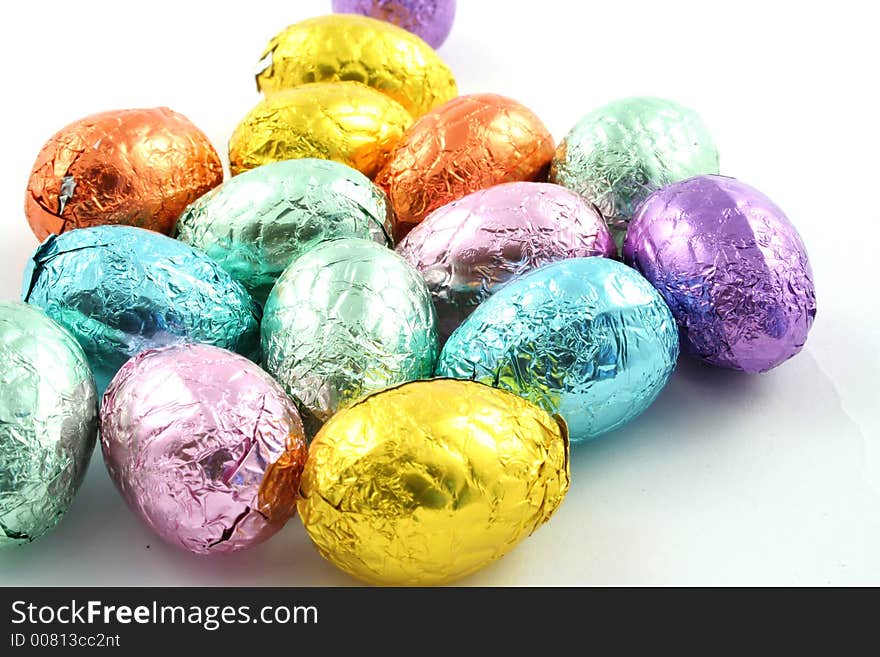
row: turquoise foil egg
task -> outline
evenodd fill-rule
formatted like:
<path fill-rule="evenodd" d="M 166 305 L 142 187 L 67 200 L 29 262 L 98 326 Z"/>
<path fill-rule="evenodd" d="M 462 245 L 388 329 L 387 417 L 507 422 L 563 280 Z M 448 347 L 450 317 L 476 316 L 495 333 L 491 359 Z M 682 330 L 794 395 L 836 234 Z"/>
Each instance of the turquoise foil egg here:
<path fill-rule="evenodd" d="M 678 332 L 670 310 L 655 289 L 635 270 L 607 258 L 574 258 L 547 265 L 513 280 L 487 299 L 449 338 L 440 356 L 436 370 L 438 376 L 475 380 L 519 394 L 551 413 L 560 414 L 567 423 L 572 441 L 585 441 L 621 427 L 644 411 L 656 398 L 673 372 L 679 351 Z"/>

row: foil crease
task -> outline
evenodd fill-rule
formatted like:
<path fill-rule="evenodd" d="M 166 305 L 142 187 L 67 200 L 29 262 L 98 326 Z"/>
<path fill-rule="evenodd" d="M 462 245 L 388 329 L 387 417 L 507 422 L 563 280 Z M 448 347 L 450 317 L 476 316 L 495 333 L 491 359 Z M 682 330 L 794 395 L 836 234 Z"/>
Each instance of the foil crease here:
<path fill-rule="evenodd" d="M 99 392 L 103 392 L 113 375 L 131 357 L 144 350 L 179 342 L 203 342 L 237 351 L 254 360 L 259 360 L 260 306 L 219 265 L 202 253 L 179 241 L 154 232 L 126 226 L 99 226 L 52 236 L 36 249 L 24 273 L 22 300 L 45 309 L 48 315 L 70 330 L 82 346 L 94 374 Z"/>
<path fill-rule="evenodd" d="M 366 240 L 343 238 L 322 243 L 292 263 L 282 274 L 267 301 L 262 327 L 262 344 L 265 369 L 277 379 L 297 402 L 308 432 L 312 434 L 339 408 L 354 402 L 365 395 L 388 386 L 431 376 L 439 348 L 436 330 L 436 316 L 429 292 L 419 274 L 390 249 Z"/>
<path fill-rule="evenodd" d="M 566 260 L 547 265 L 513 280 L 483 302 L 446 342 L 436 368 L 437 375 L 479 381 L 519 394 L 549 412 L 561 415 L 568 425 L 573 442 L 588 440 L 623 426 L 644 411 L 660 393 L 674 370 L 679 351 L 678 337 L 674 319 L 662 298 L 638 272 L 612 259 L 591 257 Z"/>
<path fill-rule="evenodd" d="M 413 34 L 392 24 L 363 16 L 348 14 L 334 14 L 305 20 L 290 26 L 274 37 L 266 47 L 260 59 L 264 67 L 256 74 L 257 88 L 268 96 L 282 89 L 294 88 L 307 83 L 350 81 L 364 84 L 392 98 L 416 118 L 458 95 L 456 82 L 450 69 L 430 46 Z"/>
<path fill-rule="evenodd" d="M 472 192 L 505 182 L 541 180 L 545 178 L 553 153 L 554 145 L 552 136 L 537 116 L 516 101 L 493 94 L 476 94 L 457 98 L 434 110 L 414 123 L 376 179 L 388 196 L 397 219 L 397 240 L 401 239 L 432 211 Z"/>
<path fill-rule="evenodd" d="M 616 248 L 600 213 L 575 193 L 554 184 L 515 181 L 472 193 L 433 212 L 398 245 L 397 252 L 422 274 L 432 295 L 438 316 L 438 327 L 442 343 L 478 305 L 510 279 L 551 262 L 568 258 L 616 255 Z"/>
<path fill-rule="evenodd" d="M 98 418 L 96 389 L 84 353 L 72 335 L 38 309 L 19 302 L 0 301 L 0 548 L 26 544 L 39 538 L 54 527 L 69 508 L 86 472 L 96 440 Z"/>
<path fill-rule="evenodd" d="M 360 237 L 391 247 L 392 215 L 384 193 L 367 178 L 355 170 L 336 162 L 306 158 L 267 164 L 234 177 L 187 207 L 177 223 L 177 238 L 203 251 L 246 288 L 258 302 L 264 303 L 276 279 L 290 262 L 324 240 L 340 237 Z"/>
<path fill-rule="evenodd" d="M 276 382 L 252 362 L 234 353 L 208 345 L 182 344 L 142 352 L 123 366 L 105 393 L 101 413 L 101 443 L 108 472 L 131 509 L 166 542 L 199 554 L 227 553 L 249 548 L 269 538 L 294 514 L 297 489 L 307 451 L 301 420 L 292 402 Z M 268 497 L 263 487 L 267 471 L 284 458 L 283 486 L 274 485 Z"/>
<path fill-rule="evenodd" d="M 624 248 L 625 260 L 644 274 L 666 300 L 679 324 L 682 342 L 688 352 L 712 365 L 748 372 L 763 372 L 780 364 L 802 350 L 817 310 L 812 271 L 804 244 L 793 225 L 779 207 L 759 191 L 735 179 L 718 176 L 700 176 L 668 186 L 652 195 L 634 217 Z"/>
<path fill-rule="evenodd" d="M 338 161 L 358 170 L 372 179 L 386 162 L 392 151 L 412 122 L 412 117 L 400 104 L 371 88 L 355 82 L 309 84 L 278 92 L 258 103 L 236 128 L 229 141 L 229 161 L 233 175 L 268 163 L 291 159 L 314 158 Z"/>
<path fill-rule="evenodd" d="M 392 23 L 420 37 L 433 48 L 439 48 L 445 41 L 452 27 L 456 8 L 456 0 L 332 0 L 333 12 L 358 14 Z"/>
<path fill-rule="evenodd" d="M 126 224 L 170 234 L 177 218 L 186 205 L 223 181 L 223 171 L 219 156 L 206 136 L 184 116 L 165 107 L 160 108 L 111 111 L 85 117 L 65 127 L 48 140 L 38 155 L 28 182 L 24 211 L 37 238 L 43 240 L 50 234 L 60 234 L 68 230 L 106 224 Z"/>
<path fill-rule="evenodd" d="M 561 503 L 569 487 L 569 454 L 565 425 L 516 395 L 471 382 L 438 379 L 407 384 L 375 394 L 334 416 L 312 442 L 302 481 L 298 508 L 306 529 L 322 556 L 347 573 L 369 583 L 389 585 L 439 585 L 464 577 L 500 558 L 549 519 Z"/>
<path fill-rule="evenodd" d="M 667 184 L 701 174 L 717 174 L 719 170 L 718 152 L 707 127 L 694 111 L 677 103 L 660 98 L 632 97 L 614 101 L 584 116 L 560 143 L 551 166 L 550 180 L 575 191 L 594 203 L 604 215 L 618 246 L 622 245 L 628 223 L 640 204 L 653 192 Z"/>

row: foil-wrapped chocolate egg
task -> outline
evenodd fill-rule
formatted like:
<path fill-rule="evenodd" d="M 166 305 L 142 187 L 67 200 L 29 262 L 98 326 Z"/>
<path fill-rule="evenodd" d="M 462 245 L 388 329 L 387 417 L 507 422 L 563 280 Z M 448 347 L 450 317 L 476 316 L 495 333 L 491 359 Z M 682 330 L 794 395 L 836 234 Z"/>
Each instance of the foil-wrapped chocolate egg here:
<path fill-rule="evenodd" d="M 260 102 L 237 126 L 229 141 L 229 161 L 233 175 L 268 163 L 291 159 L 312 158 L 335 160 L 358 170 L 372 179 L 389 158 L 390 154 L 412 122 L 410 114 L 397 102 L 371 88 L 356 82 L 314 83 L 278 92 Z"/>
<path fill-rule="evenodd" d="M 539 118 L 524 106 L 511 99 L 492 94 L 476 94 L 456 98 L 427 114 L 412 125 L 376 179 L 388 196 L 397 219 L 397 239 L 401 238 L 432 211 L 469 193 L 505 182 L 538 180 L 545 176 L 553 153 L 553 138 Z"/>
<path fill-rule="evenodd" d="M 25 210 L 31 228 L 39 239 L 73 229 L 108 224 L 132 225 L 169 234 L 184 207 L 223 181 L 221 160 L 207 137 L 184 116 L 167 108 L 110 111 L 85 117 L 65 127 L 48 140 L 40 152 L 33 167 L 27 187 Z"/>
<path fill-rule="evenodd" d="M 435 311 L 428 291 L 420 275 L 392 250 L 368 240 L 344 238 L 322 243 L 296 260 L 281 274 L 267 301 L 262 326 L 263 366 L 282 384 L 297 402 L 307 429 L 311 434 L 338 409 L 369 393 L 388 386 L 431 376 L 438 352 Z"/>
<path fill-rule="evenodd" d="M 638 207 L 652 192 L 670 183 L 701 174 L 717 174 L 719 169 L 718 151 L 707 128 L 695 111 L 669 100 L 650 97 L 629 97 L 612 102 L 584 116 L 566 136 L 557 149 L 550 171 L 550 180 L 577 192 L 596 204 L 608 222 L 618 246 L 623 243 L 627 224 Z"/>
<path fill-rule="evenodd" d="M 241 285 L 206 255 L 179 241 L 154 232 L 127 226 L 99 226 L 52 236 L 37 248 L 24 273 L 23 300 L 44 309 L 48 315 L 67 328 L 81 344 L 94 374 L 99 392 L 103 391 L 114 374 L 129 358 L 144 350 L 180 342 L 203 342 L 237 351 L 255 360 L 259 358 L 259 334 L 260 308 Z"/>
<path fill-rule="evenodd" d="M 650 196 L 633 218 L 624 248 L 625 260 L 644 274 L 666 300 L 680 327 L 681 340 L 686 350 L 711 365 L 749 372 L 762 372 L 777 366 L 802 350 L 816 313 L 816 300 L 811 268 L 802 239 L 781 209 L 761 192 L 730 177 L 700 176 L 668 186 Z"/>
<path fill-rule="evenodd" d="M 392 230 L 391 211 L 383 192 L 358 171 L 337 162 L 306 158 L 268 164 L 235 176 L 187 207 L 177 224 L 177 238 L 207 253 L 248 290 L 257 301 L 264 303 L 276 279 L 290 262 L 322 241 L 338 237 L 355 237 L 369 239 L 390 247 Z"/>
<path fill-rule="evenodd" d="M 307 453 L 302 424 L 294 405 L 277 383 L 251 361 L 226 350 L 202 344 L 181 344 L 142 352 L 122 366 L 105 393 L 101 413 L 101 440 L 106 469 L 132 510 L 165 541 L 199 554 L 235 552 L 256 545 L 273 535 L 295 513 L 296 493 Z"/>
<path fill-rule="evenodd" d="M 85 355 L 72 335 L 37 308 L 18 302 L 0 301 L 0 548 L 28 543 L 41 537 L 55 526 L 68 509 L 85 475 L 96 440 L 98 417 L 96 389 Z"/>
<path fill-rule="evenodd" d="M 362 83 L 383 93 L 396 101 L 416 118 L 458 95 L 457 86 L 451 71 L 434 50 L 418 37 L 393 24 L 360 15 L 334 14 L 308 19 L 290 26 L 273 38 L 264 51 L 256 78 L 258 88 L 269 96 L 282 89 L 293 88 L 307 83 L 349 81 Z"/>
<path fill-rule="evenodd" d="M 439 48 L 445 41 L 451 29 L 456 9 L 456 0 L 333 0 L 332 7 L 334 12 L 360 14 L 392 23 L 417 35 L 434 48 Z"/>
<path fill-rule="evenodd" d="M 298 508 L 305 527 L 322 556 L 344 571 L 366 582 L 388 585 L 438 585 L 463 577 L 497 560 L 548 520 L 560 505 L 569 487 L 568 441 L 565 426 L 535 406 L 510 393 L 468 381 L 440 379 L 410 383 L 378 393 L 335 415 L 312 442 L 302 481 Z"/>
<path fill-rule="evenodd" d="M 622 426 L 643 412 L 664 388 L 675 366 L 680 347 L 675 322 L 663 299 L 637 271 L 609 258 L 591 257 L 559 261 L 517 277 L 491 296 L 455 331 L 444 346 L 436 368 L 436 375 L 480 381 L 518 394 L 548 411 L 560 414 L 568 424 L 572 441 L 585 441 Z"/>
<path fill-rule="evenodd" d="M 422 274 L 432 295 L 438 315 L 438 328 L 442 342 L 487 297 L 511 278 L 551 262 L 568 258 L 616 255 L 616 248 L 602 217 L 597 210 L 574 192 L 553 184 L 532 182 L 516 182 L 503 184 L 470 194 L 433 212 L 398 245 L 397 252 Z"/>

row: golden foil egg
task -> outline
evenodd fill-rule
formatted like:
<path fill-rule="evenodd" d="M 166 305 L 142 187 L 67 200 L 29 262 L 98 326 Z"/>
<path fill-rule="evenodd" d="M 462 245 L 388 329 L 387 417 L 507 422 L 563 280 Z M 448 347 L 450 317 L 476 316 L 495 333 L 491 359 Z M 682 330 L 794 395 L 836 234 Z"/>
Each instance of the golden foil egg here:
<path fill-rule="evenodd" d="M 412 122 L 410 114 L 398 103 L 382 93 L 356 82 L 325 82 L 309 84 L 278 92 L 260 102 L 238 125 L 229 141 L 229 158 L 232 175 L 272 162 L 310 157 L 337 161 L 357 169 L 371 178 L 375 176 Z"/>
<path fill-rule="evenodd" d="M 457 86 L 451 71 L 432 48 L 420 38 L 395 25 L 368 17 L 345 14 L 335 14 L 305 20 L 289 27 L 273 38 L 266 48 L 260 61 L 260 71 L 256 76 L 258 88 L 268 95 L 282 89 L 296 87 L 306 83 L 326 81 L 356 81 L 377 89 L 397 101 L 416 118 L 456 96 Z"/>
<path fill-rule="evenodd" d="M 367 582 L 388 585 L 437 585 L 461 578 L 501 557 L 550 518 L 562 501 L 569 486 L 568 436 L 563 424 L 530 403 L 510 393 L 470 381 L 439 379 L 404 384 L 375 394 L 333 416 L 313 440 L 301 482 L 298 509 L 306 529 L 322 556 L 344 571 Z"/>

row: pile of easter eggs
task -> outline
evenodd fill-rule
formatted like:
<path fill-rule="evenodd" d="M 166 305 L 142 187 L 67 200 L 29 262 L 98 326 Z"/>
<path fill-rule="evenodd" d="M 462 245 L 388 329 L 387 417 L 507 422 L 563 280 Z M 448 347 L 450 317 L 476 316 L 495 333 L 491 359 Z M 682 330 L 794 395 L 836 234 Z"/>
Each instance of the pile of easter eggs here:
<path fill-rule="evenodd" d="M 435 51 L 450 29 L 455 1 L 336 0 L 333 14 L 293 24 L 273 38 L 260 59 L 257 83 L 265 98 L 238 124 L 229 141 L 230 180 L 206 136 L 186 118 L 168 108 L 107 111 L 74 122 L 51 137 L 37 157 L 27 189 L 25 214 L 40 243 L 24 272 L 22 302 L 0 302 L 0 545 L 30 543 L 54 526 L 73 500 L 99 435 L 107 471 L 131 509 L 165 540 L 200 555 L 243 550 L 271 537 L 297 512 L 320 554 L 367 583 L 440 584 L 467 575 L 505 554 L 554 514 L 569 488 L 569 447 L 624 426 L 654 402 L 674 371 L 680 348 L 714 366 L 749 372 L 766 372 L 796 354 L 803 346 L 816 311 L 811 270 L 803 243 L 784 213 L 761 192 L 719 173 L 717 147 L 696 112 L 660 98 L 624 98 L 587 114 L 558 145 L 536 114 L 516 101 L 490 92 L 459 96 L 453 74 Z"/>

